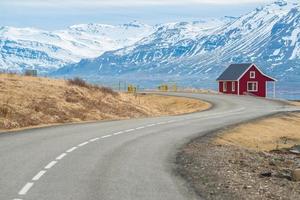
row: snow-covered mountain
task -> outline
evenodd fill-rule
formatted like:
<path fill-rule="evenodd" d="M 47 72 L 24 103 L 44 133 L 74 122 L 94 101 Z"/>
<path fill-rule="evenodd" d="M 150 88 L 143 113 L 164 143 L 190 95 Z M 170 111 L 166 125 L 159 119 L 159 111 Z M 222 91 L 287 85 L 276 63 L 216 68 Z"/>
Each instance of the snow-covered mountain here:
<path fill-rule="evenodd" d="M 134 80 L 139 79 L 144 79 L 147 75 L 151 79 L 166 80 L 166 77 L 179 77 L 184 81 L 189 80 L 191 84 L 199 84 L 203 80 L 208 79 L 213 81 L 218 74 L 230 63 L 235 62 L 255 62 L 266 71 L 280 80 L 287 80 L 300 81 L 300 5 L 295 1 L 289 1 L 279 0 L 271 4 L 259 8 L 232 21 L 227 24 L 218 23 L 208 24 L 202 22 L 188 23 L 179 23 L 164 25 L 157 29 L 154 33 L 131 46 L 114 51 L 107 52 L 97 58 L 88 60 L 83 60 L 77 64 L 69 65 L 58 70 L 56 74 L 83 75 L 95 78 L 102 76 L 121 76 L 134 77 Z"/>
<path fill-rule="evenodd" d="M 186 85 L 204 87 L 204 84 L 216 85 L 214 79 L 232 62 L 252 62 L 256 63 L 273 76 L 279 80 L 279 85 L 286 89 L 296 88 L 300 83 L 300 3 L 295 0 L 278 0 L 273 3 L 256 9 L 238 18 L 230 17 L 225 17 L 221 19 L 208 19 L 192 22 L 181 22 L 164 24 L 153 26 L 141 24 L 136 22 L 117 26 L 94 24 L 86 24 L 71 26 L 67 30 L 47 31 L 30 28 L 20 28 L 4 27 L 0 28 L 0 68 L 19 69 L 31 67 L 47 72 L 54 76 L 82 76 L 97 81 L 124 79 L 131 82 L 146 84 L 153 86 L 164 81 L 176 81 Z M 52 69 L 57 69 L 54 73 Z"/>
<path fill-rule="evenodd" d="M 128 70 L 131 71 L 145 71 L 152 70 L 152 66 L 149 69 L 148 65 L 158 66 L 158 69 L 162 64 L 166 64 L 168 63 L 176 58 L 186 58 L 195 54 L 197 50 L 196 45 L 198 38 L 204 37 L 212 34 L 219 29 L 232 20 L 232 18 L 224 18 L 222 19 L 210 19 L 192 22 L 188 22 L 170 23 L 156 26 L 156 31 L 152 34 L 135 43 L 134 45 L 113 51 L 106 52 L 98 58 L 92 59 L 83 59 L 78 63 L 69 65 L 64 67 L 59 70 L 54 74 L 68 74 L 87 75 L 91 74 L 100 75 L 119 75 L 124 73 Z"/>
<path fill-rule="evenodd" d="M 155 27 L 135 22 L 116 26 L 101 24 L 82 24 L 72 26 L 65 30 L 52 31 L 48 31 L 32 28 L 0 27 L 0 69 L 6 69 L 20 71 L 25 68 L 35 68 L 42 72 L 51 71 L 59 68 L 67 64 L 78 62 L 84 58 L 91 58 L 96 57 L 107 51 L 119 49 L 131 45 L 154 32 Z"/>

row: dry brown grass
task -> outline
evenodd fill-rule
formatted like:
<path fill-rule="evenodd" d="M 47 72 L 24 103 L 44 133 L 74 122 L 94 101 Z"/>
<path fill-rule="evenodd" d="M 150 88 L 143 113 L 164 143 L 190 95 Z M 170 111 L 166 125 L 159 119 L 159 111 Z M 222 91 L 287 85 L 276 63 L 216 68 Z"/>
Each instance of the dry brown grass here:
<path fill-rule="evenodd" d="M 151 116 L 174 115 L 189 113 L 200 111 L 208 109 L 211 105 L 209 103 L 193 99 L 181 97 L 168 96 L 154 95 L 155 94 L 142 95 L 140 94 L 136 96 L 138 97 L 134 97 L 130 94 L 121 94 L 122 98 L 126 101 L 131 101 L 135 106 L 136 107 L 142 107 L 146 113 L 151 113 Z"/>
<path fill-rule="evenodd" d="M 245 124 L 238 126 L 231 130 L 227 131 L 216 138 L 215 142 L 219 144 L 226 144 L 238 146 L 260 151 L 265 151 L 291 147 L 295 145 L 300 144 L 300 113 L 291 113 L 289 114 L 281 115 L 264 119 L 259 121 Z"/>
<path fill-rule="evenodd" d="M 86 81 L 78 77 L 76 77 L 72 79 L 68 79 L 68 81 L 67 81 L 69 85 L 82 87 L 95 90 L 98 90 L 105 94 L 109 94 L 115 96 L 119 94 L 111 89 L 111 88 L 100 86 L 87 83 Z"/>
<path fill-rule="evenodd" d="M 165 97 L 153 95 L 140 95 L 136 97 L 130 94 L 120 94 L 113 91 L 109 88 L 101 87 L 85 83 L 86 85 L 78 85 L 78 82 L 72 83 L 68 81 L 26 76 L 20 76 L 12 74 L 0 74 L 0 130 L 20 128 L 24 127 L 39 126 L 47 124 L 58 124 L 62 123 L 114 119 L 123 119 L 186 113 L 203 110 L 208 108 L 209 104 L 197 100 L 172 97 Z"/>
<path fill-rule="evenodd" d="M 290 103 L 293 105 L 298 106 L 300 106 L 300 101 L 291 101 Z"/>
<path fill-rule="evenodd" d="M 90 88 L 90 87 L 91 86 L 82 79 L 78 77 L 76 77 L 72 79 L 68 79 L 68 83 L 71 85 L 73 85 L 81 87 Z"/>

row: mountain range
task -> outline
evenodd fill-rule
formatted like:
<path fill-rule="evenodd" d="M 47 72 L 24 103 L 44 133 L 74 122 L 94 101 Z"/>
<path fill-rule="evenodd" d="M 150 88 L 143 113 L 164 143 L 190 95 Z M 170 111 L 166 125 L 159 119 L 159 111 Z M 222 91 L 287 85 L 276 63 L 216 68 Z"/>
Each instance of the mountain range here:
<path fill-rule="evenodd" d="M 96 57 L 107 51 L 119 49 L 133 44 L 148 35 L 154 32 L 154 27 L 138 23 L 139 22 L 131 22 L 131 23 L 114 26 L 113 25 L 99 24 L 81 24 L 72 26 L 65 30 L 49 31 L 32 28 L 0 27 L 0 69 L 7 69 L 11 71 L 21 71 L 25 69 L 38 69 L 40 73 L 47 73 L 60 68 L 66 65 L 78 62 L 83 59 Z"/>
<path fill-rule="evenodd" d="M 32 45 L 31 37 L 24 41 L 25 34 L 19 33 L 20 38 L 14 36 L 8 39 L 2 35 L 8 27 L 0 29 L 0 44 L 1 48 L 0 67 L 6 66 L 24 69 L 28 66 L 44 70 L 54 76 L 80 76 L 95 82 L 111 82 L 117 79 L 148 86 L 154 86 L 162 82 L 177 82 L 185 86 L 200 87 L 215 87 L 215 78 L 231 63 L 254 62 L 267 73 L 279 80 L 279 87 L 282 92 L 294 90 L 300 82 L 300 5 L 295 1 L 278 0 L 273 3 L 256 9 L 240 17 L 225 17 L 221 19 L 208 19 L 191 22 L 185 22 L 171 23 L 151 26 L 135 22 L 130 24 L 117 26 L 116 36 L 103 28 L 108 25 L 93 24 L 72 26 L 67 31 L 54 31 L 53 33 L 45 32 L 53 37 L 57 35 L 63 40 L 61 34 L 67 34 L 69 38 L 76 38 L 76 42 L 72 40 L 71 44 L 75 44 L 75 48 L 65 45 L 56 49 L 59 45 L 47 42 L 46 48 L 39 51 L 39 47 L 44 48 L 37 40 L 34 44 L 33 52 L 27 50 L 25 45 Z M 76 48 L 77 41 L 84 42 L 86 49 L 80 46 Z M 29 60 L 27 65 L 22 54 L 28 55 Z M 81 37 L 82 33 L 90 35 L 89 39 Z M 127 32 L 120 38 L 119 30 L 123 31 Z M 58 57 L 53 56 L 53 51 L 58 53 Z M 108 40 L 101 40 L 103 35 Z M 24 42 L 25 46 L 20 43 Z"/>

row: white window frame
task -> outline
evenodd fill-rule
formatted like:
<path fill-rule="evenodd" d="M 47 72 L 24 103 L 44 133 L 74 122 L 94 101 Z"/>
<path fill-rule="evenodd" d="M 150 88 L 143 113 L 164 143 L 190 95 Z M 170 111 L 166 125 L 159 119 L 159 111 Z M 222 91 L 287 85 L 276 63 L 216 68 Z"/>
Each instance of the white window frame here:
<path fill-rule="evenodd" d="M 252 79 L 256 78 L 256 72 L 254 71 L 250 71 L 250 78 Z"/>
<path fill-rule="evenodd" d="M 232 87 L 232 91 L 235 92 L 236 90 L 235 86 L 235 82 L 230 83 L 233 85 L 231 85 Z"/>
<path fill-rule="evenodd" d="M 258 82 L 256 81 L 250 81 L 248 82 L 247 83 L 247 91 L 250 92 L 258 92 Z M 250 91 L 249 88 L 249 84 L 255 84 L 256 86 L 257 87 L 253 89 L 253 87 Z"/>
<path fill-rule="evenodd" d="M 227 92 L 227 82 L 225 81 L 223 81 L 223 92 Z"/>

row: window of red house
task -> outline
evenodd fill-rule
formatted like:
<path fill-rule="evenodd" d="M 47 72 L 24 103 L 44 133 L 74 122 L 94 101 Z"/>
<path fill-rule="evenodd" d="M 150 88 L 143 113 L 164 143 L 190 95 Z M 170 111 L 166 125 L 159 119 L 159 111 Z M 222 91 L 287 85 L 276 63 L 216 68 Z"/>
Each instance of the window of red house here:
<path fill-rule="evenodd" d="M 227 90 L 227 82 L 225 80 L 223 83 L 223 91 L 226 92 Z"/>
<path fill-rule="evenodd" d="M 255 71 L 250 71 L 250 78 L 255 78 L 256 76 L 256 75 Z"/>
<path fill-rule="evenodd" d="M 258 83 L 256 82 L 247 82 L 247 91 L 252 92 L 257 92 L 258 90 Z"/>
<path fill-rule="evenodd" d="M 235 82 L 232 82 L 232 91 L 235 91 Z"/>

